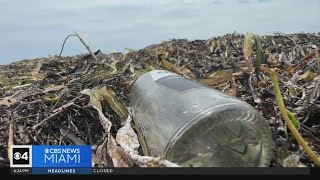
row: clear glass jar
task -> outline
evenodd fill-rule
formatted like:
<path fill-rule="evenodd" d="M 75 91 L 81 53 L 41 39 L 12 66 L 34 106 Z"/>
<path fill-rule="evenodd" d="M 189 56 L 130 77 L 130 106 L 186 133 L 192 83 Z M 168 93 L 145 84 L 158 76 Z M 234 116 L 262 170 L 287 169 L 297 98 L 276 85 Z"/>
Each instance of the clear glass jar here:
<path fill-rule="evenodd" d="M 169 160 L 182 166 L 191 167 L 264 167 L 269 166 L 271 160 L 273 143 L 272 134 L 269 125 L 259 112 L 246 102 L 231 96 L 225 94 L 217 90 L 204 86 L 173 73 L 163 70 L 155 70 L 142 75 L 132 86 L 130 92 L 130 100 L 133 116 L 133 120 L 145 147 L 145 154 L 153 156 L 162 156 Z"/>

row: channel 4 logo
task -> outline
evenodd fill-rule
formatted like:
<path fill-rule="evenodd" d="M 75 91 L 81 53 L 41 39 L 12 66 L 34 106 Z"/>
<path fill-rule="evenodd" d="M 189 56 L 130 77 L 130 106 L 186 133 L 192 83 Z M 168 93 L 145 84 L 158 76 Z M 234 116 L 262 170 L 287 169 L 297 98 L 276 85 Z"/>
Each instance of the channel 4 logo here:
<path fill-rule="evenodd" d="M 10 167 L 32 167 L 32 146 L 30 145 L 12 145 L 10 149 Z"/>

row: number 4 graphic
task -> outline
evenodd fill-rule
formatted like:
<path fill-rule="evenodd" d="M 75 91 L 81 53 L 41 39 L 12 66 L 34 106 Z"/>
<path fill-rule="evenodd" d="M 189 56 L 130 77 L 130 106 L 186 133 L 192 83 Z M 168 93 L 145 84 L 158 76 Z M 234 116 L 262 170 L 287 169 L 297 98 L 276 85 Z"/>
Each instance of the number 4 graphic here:
<path fill-rule="evenodd" d="M 21 157 L 21 159 L 28 160 L 29 156 L 28 158 L 28 152 L 27 152 L 23 153 L 23 155 Z"/>

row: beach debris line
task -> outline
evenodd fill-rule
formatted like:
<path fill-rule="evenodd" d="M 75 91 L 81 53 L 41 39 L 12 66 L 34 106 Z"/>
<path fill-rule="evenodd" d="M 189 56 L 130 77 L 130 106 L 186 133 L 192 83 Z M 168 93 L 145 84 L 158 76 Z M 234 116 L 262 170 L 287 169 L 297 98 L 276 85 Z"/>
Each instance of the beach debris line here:
<path fill-rule="evenodd" d="M 313 167 L 317 165 L 304 150 L 291 131 L 285 124 L 277 103 L 272 78 L 267 72 L 255 68 L 265 66 L 272 69 L 276 72 L 284 104 L 289 113 L 290 121 L 295 117 L 298 132 L 313 152 L 319 157 L 320 149 L 320 123 L 318 118 L 320 113 L 320 76 L 319 57 L 320 37 L 319 33 L 305 33 L 285 34 L 277 33 L 269 35 L 246 35 L 234 33 L 208 39 L 189 41 L 185 39 L 173 39 L 138 50 L 129 49 L 126 53 L 113 52 L 107 55 L 101 51 L 90 49 L 89 53 L 72 56 L 57 55 L 29 60 L 24 60 L 6 65 L 0 65 L 0 166 L 9 166 L 8 147 L 13 144 L 40 144 L 47 145 L 90 144 L 93 148 L 92 166 L 165 166 L 176 166 L 161 157 L 152 157 L 143 153 L 144 146 L 141 140 L 141 136 L 130 119 L 130 111 L 128 93 L 133 82 L 144 73 L 156 69 L 165 69 L 237 97 L 247 102 L 257 109 L 267 120 L 272 131 L 275 143 L 273 148 L 274 154 L 270 167 L 301 166 Z M 246 37 L 250 37 L 249 46 L 244 53 Z M 77 33 L 69 37 L 76 36 L 85 45 L 84 38 Z M 247 63 L 252 62 L 252 69 Z"/>

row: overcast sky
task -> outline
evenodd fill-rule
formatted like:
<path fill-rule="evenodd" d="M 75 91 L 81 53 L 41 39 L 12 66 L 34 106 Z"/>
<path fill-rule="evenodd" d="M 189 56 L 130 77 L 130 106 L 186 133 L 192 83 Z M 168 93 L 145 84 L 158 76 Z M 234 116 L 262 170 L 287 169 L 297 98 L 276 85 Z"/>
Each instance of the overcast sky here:
<path fill-rule="evenodd" d="M 236 31 L 240 33 L 252 32 L 262 34 L 277 32 L 289 33 L 302 32 L 320 32 L 320 0 L 192 0 L 0 0 L 0 64 L 7 64 L 15 61 L 40 57 L 45 57 L 59 53 L 64 37 L 77 31 L 94 50 L 100 49 L 105 53 L 109 53 L 113 50 L 122 51 L 126 48 L 139 49 L 149 45 L 167 40 L 171 38 L 204 39 Z M 72 38 L 67 42 L 63 55 L 73 55 L 87 52 L 77 38 Z"/>

